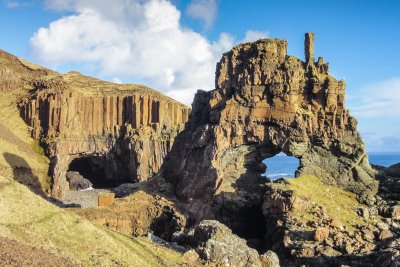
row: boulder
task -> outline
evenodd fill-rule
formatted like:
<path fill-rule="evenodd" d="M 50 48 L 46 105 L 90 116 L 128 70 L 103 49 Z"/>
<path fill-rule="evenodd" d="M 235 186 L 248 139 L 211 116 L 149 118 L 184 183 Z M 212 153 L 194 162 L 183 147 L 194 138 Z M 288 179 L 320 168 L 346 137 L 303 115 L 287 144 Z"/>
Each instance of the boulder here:
<path fill-rule="evenodd" d="M 73 171 L 69 171 L 68 173 L 67 171 L 67 181 L 69 182 L 69 186 L 70 190 L 76 191 L 88 189 L 92 188 L 93 184 L 87 179 L 85 178 L 77 172 Z"/>
<path fill-rule="evenodd" d="M 329 237 L 329 233 L 330 233 L 329 229 L 324 227 L 319 227 L 315 230 L 314 239 L 317 241 L 321 242 L 325 240 Z"/>
<path fill-rule="evenodd" d="M 260 266 L 259 256 L 257 251 L 248 247 L 246 244 L 246 240 L 240 238 L 232 233 L 230 229 L 224 225 L 216 221 L 208 220 L 204 220 L 195 228 L 194 237 L 198 242 L 199 246 L 197 249 L 200 256 L 206 260 L 213 260 L 224 263 L 229 266 Z"/>
<path fill-rule="evenodd" d="M 277 255 L 277 254 L 270 250 L 260 256 L 260 260 L 262 264 L 262 267 L 278 267 L 280 266 L 279 259 Z"/>
<path fill-rule="evenodd" d="M 188 233 L 182 233 L 175 235 L 175 240 L 182 245 L 195 247 L 196 251 L 203 260 L 212 261 L 228 266 L 257 266 L 274 267 L 279 266 L 279 260 L 276 254 L 270 251 L 261 256 L 260 256 L 256 250 L 248 247 L 245 240 L 232 233 L 230 229 L 220 222 L 212 220 L 205 220 L 201 222 Z"/>

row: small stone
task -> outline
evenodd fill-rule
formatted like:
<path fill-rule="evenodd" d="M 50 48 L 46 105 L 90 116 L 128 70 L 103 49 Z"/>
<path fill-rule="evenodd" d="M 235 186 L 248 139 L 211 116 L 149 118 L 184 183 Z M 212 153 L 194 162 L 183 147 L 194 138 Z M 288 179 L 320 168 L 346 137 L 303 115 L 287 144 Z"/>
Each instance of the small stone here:
<path fill-rule="evenodd" d="M 325 247 L 321 249 L 321 254 L 328 257 L 335 257 L 340 256 L 343 254 L 330 247 L 326 247 L 328 246 Z"/>
<path fill-rule="evenodd" d="M 364 239 L 362 237 L 359 233 L 356 233 L 355 236 L 355 238 L 358 242 L 363 243 L 364 243 Z"/>
<path fill-rule="evenodd" d="M 328 238 L 328 239 L 325 240 L 326 245 L 330 246 L 331 247 L 335 246 L 334 245 L 333 240 Z"/>
<path fill-rule="evenodd" d="M 198 260 L 199 259 L 199 255 L 198 254 L 194 249 L 191 249 L 187 251 L 181 255 L 190 262 L 192 263 Z"/>
<path fill-rule="evenodd" d="M 319 227 L 315 230 L 314 239 L 317 241 L 321 242 L 327 239 L 329 235 L 330 232 L 328 228 L 323 227 Z"/>
<path fill-rule="evenodd" d="M 334 240 L 337 241 L 339 241 L 343 239 L 344 237 L 343 233 L 339 232 L 334 236 Z"/>
<path fill-rule="evenodd" d="M 371 243 L 367 243 L 366 246 L 369 250 L 370 251 L 374 250 L 376 246 L 374 245 L 376 244 Z"/>
<path fill-rule="evenodd" d="M 372 231 L 368 229 L 363 229 L 362 232 L 363 235 L 363 239 L 370 241 L 373 241 L 374 239 L 374 235 Z"/>
<path fill-rule="evenodd" d="M 390 217 L 394 219 L 400 219 L 400 205 L 394 205 L 396 206 L 392 206 L 390 209 Z"/>
<path fill-rule="evenodd" d="M 393 233 L 389 230 L 381 230 L 378 237 L 379 237 L 379 241 L 380 239 L 381 241 L 389 239 L 393 237 Z"/>
<path fill-rule="evenodd" d="M 389 228 L 388 224 L 382 222 L 378 222 L 376 225 L 378 229 L 383 230 L 388 230 Z"/>
<path fill-rule="evenodd" d="M 310 258 L 315 256 L 315 252 L 313 248 L 309 247 L 305 247 L 301 249 L 300 254 L 299 256 L 301 257 Z"/>
<path fill-rule="evenodd" d="M 361 207 L 360 209 L 359 207 L 358 214 L 365 219 L 368 219 L 369 217 L 369 212 L 367 208 L 363 207 Z"/>
<path fill-rule="evenodd" d="M 352 254 L 354 250 L 354 246 L 353 246 L 350 244 L 349 244 L 345 246 L 345 250 L 347 254 Z"/>
<path fill-rule="evenodd" d="M 340 220 L 339 220 L 335 218 L 336 219 L 332 219 L 331 223 L 330 221 L 330 226 L 331 226 L 338 229 L 342 230 L 344 229 L 343 225 Z"/>
<path fill-rule="evenodd" d="M 280 267 L 279 259 L 277 255 L 277 254 L 270 250 L 268 251 L 262 255 L 260 257 L 261 266 L 264 267 Z"/>

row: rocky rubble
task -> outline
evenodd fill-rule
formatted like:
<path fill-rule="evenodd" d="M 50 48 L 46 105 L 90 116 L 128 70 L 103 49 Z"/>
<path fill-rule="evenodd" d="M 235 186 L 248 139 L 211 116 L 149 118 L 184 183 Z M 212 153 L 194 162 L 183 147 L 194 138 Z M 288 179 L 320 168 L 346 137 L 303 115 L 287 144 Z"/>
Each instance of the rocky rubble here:
<path fill-rule="evenodd" d="M 248 247 L 245 240 L 233 234 L 229 228 L 217 221 L 207 220 L 201 222 L 195 227 L 186 232 L 179 232 L 175 233 L 172 240 L 179 244 L 194 248 L 202 260 L 219 263 L 225 266 L 270 267 L 279 267 L 279 258 L 274 252 L 268 251 L 261 255 L 254 249 Z"/>
<path fill-rule="evenodd" d="M 302 263 L 318 266 L 322 265 L 337 266 L 343 265 L 356 266 L 378 266 L 378 258 L 382 259 L 383 255 L 398 255 L 400 234 L 397 222 L 383 218 L 379 215 L 375 206 L 365 207 L 350 206 L 337 208 L 342 212 L 342 218 L 346 221 L 333 217 L 324 205 L 306 196 L 296 196 L 297 192 L 292 190 L 290 186 L 271 184 L 265 196 L 263 211 L 267 221 L 268 227 L 271 231 L 267 231 L 266 238 L 272 241 L 272 247 L 279 251 L 279 255 L 287 255 L 284 262 Z M 391 260 L 386 256 L 384 266 L 391 266 L 396 263 L 395 256 Z M 335 194 L 335 199 L 346 198 L 346 192 Z M 353 212 L 354 218 L 344 212 Z M 362 209 L 367 209 L 369 215 L 365 216 L 366 212 Z M 327 189 L 321 186 L 320 190 L 324 191 Z"/>

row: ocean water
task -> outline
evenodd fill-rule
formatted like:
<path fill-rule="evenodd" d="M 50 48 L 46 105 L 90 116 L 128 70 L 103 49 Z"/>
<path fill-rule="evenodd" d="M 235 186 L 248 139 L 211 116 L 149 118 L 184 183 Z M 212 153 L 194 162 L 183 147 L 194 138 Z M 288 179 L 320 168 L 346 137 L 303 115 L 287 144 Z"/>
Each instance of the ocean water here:
<path fill-rule="evenodd" d="M 265 176 L 272 180 L 273 180 L 284 177 L 288 178 L 292 178 L 295 177 L 295 172 L 299 166 L 299 161 L 300 160 L 295 157 L 289 157 L 282 153 L 279 154 L 273 157 L 265 159 L 263 163 L 267 165 L 267 170 L 265 174 Z"/>
<path fill-rule="evenodd" d="M 369 154 L 368 156 L 370 164 L 380 165 L 386 167 L 388 167 L 394 164 L 399 163 L 400 163 L 400 154 Z"/>
<path fill-rule="evenodd" d="M 273 180 L 284 177 L 291 178 L 295 177 L 295 172 L 299 166 L 299 160 L 294 157 L 289 157 L 282 153 L 281 153 L 271 158 L 266 159 L 262 162 L 267 165 L 267 170 L 265 176 Z M 387 167 L 400 162 L 400 154 L 370 154 L 368 155 L 370 163 Z"/>

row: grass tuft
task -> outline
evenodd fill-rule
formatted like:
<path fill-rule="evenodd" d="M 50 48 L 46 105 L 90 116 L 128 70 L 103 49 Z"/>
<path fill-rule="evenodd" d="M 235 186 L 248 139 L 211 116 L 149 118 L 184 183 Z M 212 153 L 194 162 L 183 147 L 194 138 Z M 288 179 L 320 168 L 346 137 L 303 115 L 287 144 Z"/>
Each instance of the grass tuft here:
<path fill-rule="evenodd" d="M 320 178 L 310 175 L 304 175 L 298 178 L 286 179 L 289 185 L 278 185 L 294 191 L 294 193 L 303 198 L 309 199 L 318 205 L 325 207 L 327 212 L 330 217 L 338 219 L 347 227 L 353 230 L 355 225 L 364 224 L 366 221 L 357 214 L 357 210 L 364 205 L 358 202 L 355 194 L 331 185 L 324 184 Z M 296 215 L 304 220 L 312 220 L 313 216 L 313 209 L 309 209 L 303 213 Z"/>

